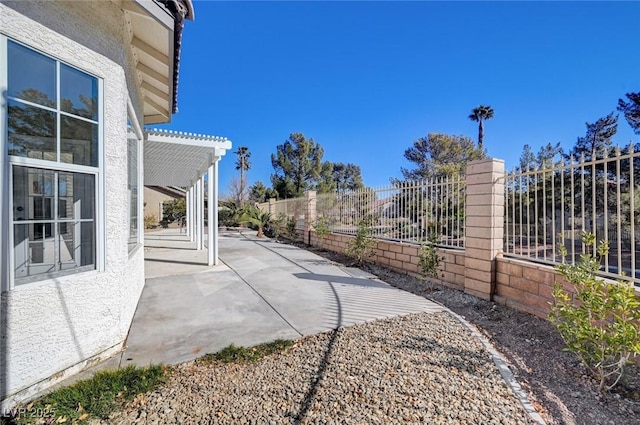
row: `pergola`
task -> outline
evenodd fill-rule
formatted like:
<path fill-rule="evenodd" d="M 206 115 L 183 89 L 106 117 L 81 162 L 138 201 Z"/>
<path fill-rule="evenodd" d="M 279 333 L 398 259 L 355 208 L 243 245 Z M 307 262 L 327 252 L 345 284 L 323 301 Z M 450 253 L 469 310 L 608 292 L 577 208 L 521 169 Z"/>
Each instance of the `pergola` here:
<path fill-rule="evenodd" d="M 218 265 L 218 162 L 232 145 L 230 140 L 220 137 L 164 130 L 151 130 L 146 132 L 144 144 L 144 184 L 159 186 L 178 186 L 187 188 L 186 198 L 187 214 L 187 233 L 192 241 L 196 241 L 196 249 L 204 250 L 204 218 L 205 180 L 207 180 L 208 216 L 208 265 Z"/>

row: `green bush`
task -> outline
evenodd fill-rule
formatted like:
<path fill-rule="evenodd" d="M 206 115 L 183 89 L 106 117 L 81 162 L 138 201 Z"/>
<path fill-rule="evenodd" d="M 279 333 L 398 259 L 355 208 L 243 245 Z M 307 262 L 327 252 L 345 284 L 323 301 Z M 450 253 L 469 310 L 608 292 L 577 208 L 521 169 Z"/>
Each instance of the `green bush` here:
<path fill-rule="evenodd" d="M 272 219 L 271 214 L 267 212 L 263 212 L 258 208 L 254 206 L 247 206 L 242 209 L 241 222 L 246 224 L 253 225 L 257 231 L 257 237 L 264 237 L 264 230 L 265 226 L 268 226 Z"/>
<path fill-rule="evenodd" d="M 287 218 L 285 227 L 286 235 L 288 238 L 295 241 L 297 237 L 296 222 L 296 218 L 291 216 Z"/>
<path fill-rule="evenodd" d="M 235 227 L 241 227 L 241 221 L 242 210 L 235 201 L 231 200 L 220 200 L 219 203 L 218 221 L 220 226 Z"/>
<path fill-rule="evenodd" d="M 608 254 L 608 242 L 600 241 L 596 254 L 589 252 L 583 255 L 576 264 L 560 264 L 555 268 L 575 290 L 575 300 L 557 281 L 553 291 L 554 302 L 551 306 L 549 319 L 556 327 L 567 345 L 567 350 L 574 352 L 599 381 L 599 389 L 603 391 L 613 388 L 622 376 L 632 356 L 640 354 L 640 304 L 635 295 L 633 285 L 623 281 L 607 282 L 595 275 L 600 268 L 600 259 Z M 595 243 L 594 234 L 583 233 L 582 240 L 586 247 L 593 247 Z M 561 254 L 564 260 L 567 254 L 566 248 L 561 243 Z"/>
<path fill-rule="evenodd" d="M 179 199 L 174 199 L 170 201 L 166 201 L 162 204 L 163 212 L 163 221 L 170 223 L 175 222 L 180 220 L 186 216 L 186 200 L 183 198 Z"/>
<path fill-rule="evenodd" d="M 373 255 L 373 249 L 376 244 L 376 240 L 373 236 L 373 232 L 369 220 L 364 219 L 359 222 L 357 231 L 354 239 L 348 241 L 345 252 L 347 255 L 355 260 L 355 265 L 360 266 L 364 264 L 365 259 Z"/>
<path fill-rule="evenodd" d="M 433 289 L 433 280 L 437 279 L 444 276 L 440 274 L 440 264 L 444 257 L 441 257 L 438 252 L 436 246 L 439 241 L 437 236 L 434 234 L 429 237 L 429 240 L 421 245 L 419 255 L 418 268 L 424 283 L 429 282 L 429 289 Z"/>
<path fill-rule="evenodd" d="M 281 234 L 284 224 L 286 220 L 286 216 L 283 213 L 279 213 L 276 218 L 272 217 L 270 222 L 265 226 L 264 231 L 265 236 L 277 240 Z"/>
<path fill-rule="evenodd" d="M 321 217 L 315 221 L 314 230 L 315 232 L 317 237 L 321 239 L 323 238 L 330 233 L 331 233 L 326 217 Z"/>

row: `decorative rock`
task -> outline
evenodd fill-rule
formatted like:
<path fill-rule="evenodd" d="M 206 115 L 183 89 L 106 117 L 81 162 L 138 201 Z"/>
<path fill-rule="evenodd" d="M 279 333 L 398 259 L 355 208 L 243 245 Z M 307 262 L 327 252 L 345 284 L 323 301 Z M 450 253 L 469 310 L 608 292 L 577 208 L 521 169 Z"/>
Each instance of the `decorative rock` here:
<path fill-rule="evenodd" d="M 132 424 L 144 417 L 147 423 L 304 423 L 412 423 L 535 424 L 503 379 L 485 347 L 458 321 L 446 313 L 428 314 L 424 313 L 366 323 L 304 338 L 285 354 L 268 357 L 255 364 L 202 365 L 192 362 L 178 366 L 163 388 L 147 396 L 146 415 L 131 408 L 115 414 L 106 423 Z"/>

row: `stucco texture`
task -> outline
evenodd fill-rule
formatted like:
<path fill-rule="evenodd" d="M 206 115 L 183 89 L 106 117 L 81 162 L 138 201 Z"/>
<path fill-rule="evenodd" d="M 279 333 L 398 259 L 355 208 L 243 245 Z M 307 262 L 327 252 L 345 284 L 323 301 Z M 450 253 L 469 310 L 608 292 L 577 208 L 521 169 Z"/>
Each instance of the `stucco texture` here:
<path fill-rule="evenodd" d="M 127 248 L 128 233 L 127 204 L 127 97 L 131 98 L 136 110 L 140 111 L 139 96 L 134 84 L 124 13 L 115 2 L 5 2 L 0 3 L 0 31 L 5 35 L 101 78 L 104 84 L 103 191 L 103 220 L 96 224 L 103 229 L 104 238 L 96 240 L 103 248 L 105 269 L 17 286 L 2 293 L 2 305 L 5 322 L 2 336 L 6 352 L 2 367 L 4 397 L 23 398 L 32 388 L 42 389 L 62 377 L 67 368 L 82 368 L 88 359 L 121 347 L 126 336 L 144 283 L 143 249 L 136 249 L 131 256 Z M 1 187 L 8 188 L 7 181 Z"/>

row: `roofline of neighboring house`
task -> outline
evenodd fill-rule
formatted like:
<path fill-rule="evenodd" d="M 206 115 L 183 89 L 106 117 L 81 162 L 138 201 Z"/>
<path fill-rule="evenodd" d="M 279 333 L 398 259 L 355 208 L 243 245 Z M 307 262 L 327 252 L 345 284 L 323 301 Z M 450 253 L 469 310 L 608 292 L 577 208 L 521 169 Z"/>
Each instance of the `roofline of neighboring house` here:
<path fill-rule="evenodd" d="M 149 188 L 169 196 L 181 198 L 186 198 L 186 192 L 184 189 L 174 186 L 157 186 L 145 185 L 145 187 Z"/>

